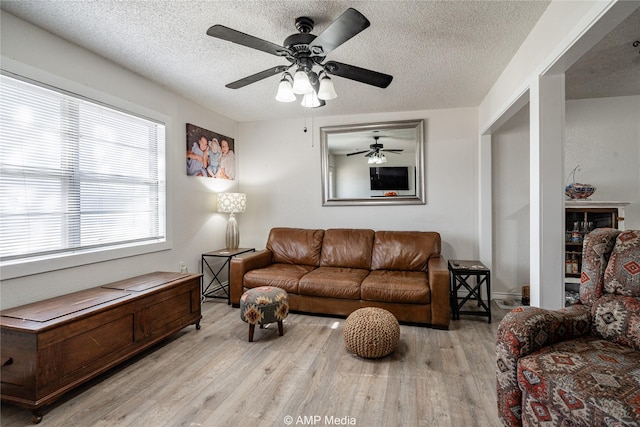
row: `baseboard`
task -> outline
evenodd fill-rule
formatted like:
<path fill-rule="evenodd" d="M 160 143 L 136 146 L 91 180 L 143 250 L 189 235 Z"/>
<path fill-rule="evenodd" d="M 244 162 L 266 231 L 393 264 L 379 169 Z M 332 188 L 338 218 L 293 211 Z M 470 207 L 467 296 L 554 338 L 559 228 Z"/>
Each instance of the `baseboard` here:
<path fill-rule="evenodd" d="M 500 309 L 510 310 L 517 307 L 522 306 L 521 297 L 521 293 L 492 293 L 492 299 Z"/>
<path fill-rule="evenodd" d="M 511 299 L 519 301 L 521 300 L 521 293 L 508 293 L 496 292 L 492 292 L 492 300 L 496 300 Z"/>

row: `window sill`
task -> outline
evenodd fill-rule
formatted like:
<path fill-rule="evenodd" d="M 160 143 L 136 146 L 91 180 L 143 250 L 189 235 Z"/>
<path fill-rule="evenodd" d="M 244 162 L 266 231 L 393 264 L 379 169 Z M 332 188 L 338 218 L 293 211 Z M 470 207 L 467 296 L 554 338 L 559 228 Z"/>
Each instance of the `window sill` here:
<path fill-rule="evenodd" d="M 45 259 L 16 262 L 9 262 L 0 264 L 0 277 L 4 280 L 39 274 L 96 263 L 162 251 L 171 249 L 171 243 L 167 241 L 161 242 L 148 243 L 132 246 L 116 247 L 106 250 L 104 248 L 98 251 L 62 255 Z"/>

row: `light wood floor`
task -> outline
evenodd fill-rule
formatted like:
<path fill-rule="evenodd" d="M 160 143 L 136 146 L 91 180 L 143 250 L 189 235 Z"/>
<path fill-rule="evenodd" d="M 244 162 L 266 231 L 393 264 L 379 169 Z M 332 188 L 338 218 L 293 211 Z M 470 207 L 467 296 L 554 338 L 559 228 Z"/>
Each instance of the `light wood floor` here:
<path fill-rule="evenodd" d="M 446 331 L 401 324 L 401 341 L 396 351 L 390 356 L 377 360 L 361 359 L 346 352 L 342 335 L 343 318 L 307 315 L 291 313 L 285 321 L 284 337 L 278 337 L 277 324 L 256 332 L 254 343 L 247 342 L 248 325 L 240 320 L 239 312 L 222 301 L 208 301 L 203 304 L 202 328 L 188 327 L 153 349 L 72 392 L 44 410 L 43 426 L 235 426 L 340 425 L 336 420 L 360 426 L 499 426 L 495 401 L 494 342 L 498 322 L 505 312 L 493 304 L 494 315 L 492 325 L 483 317 L 463 316 Z M 3 427 L 32 425 L 30 412 L 2 402 L 1 423 Z"/>

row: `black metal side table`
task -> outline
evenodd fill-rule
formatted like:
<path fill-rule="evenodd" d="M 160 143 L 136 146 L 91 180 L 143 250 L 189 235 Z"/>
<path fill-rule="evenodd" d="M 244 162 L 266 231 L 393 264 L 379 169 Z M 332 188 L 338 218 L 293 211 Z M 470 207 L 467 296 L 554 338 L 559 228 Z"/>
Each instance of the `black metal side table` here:
<path fill-rule="evenodd" d="M 227 299 L 227 303 L 230 304 L 230 298 L 229 283 L 223 284 L 219 278 L 220 273 L 227 267 L 227 278 L 229 278 L 230 268 L 230 262 L 233 257 L 244 253 L 255 252 L 255 248 L 247 248 L 227 249 L 225 248 L 201 254 L 201 265 L 202 279 L 201 287 L 203 300 L 206 298 L 210 298 Z M 209 264 L 208 257 L 221 258 L 226 258 L 224 262 L 217 271 Z M 214 276 L 205 288 L 204 283 L 205 265 Z M 225 291 L 226 296 L 219 296 L 214 293 L 221 290 Z"/>
<path fill-rule="evenodd" d="M 450 285 L 450 294 L 452 318 L 455 320 L 460 320 L 460 314 L 486 316 L 488 317 L 488 322 L 491 323 L 491 303 L 490 270 L 486 266 L 479 261 L 471 260 L 449 260 L 448 265 L 451 280 Z M 478 304 L 478 310 L 468 310 L 462 311 L 461 309 L 466 302 L 474 299 Z M 482 299 L 482 284 L 486 284 L 487 304 Z M 461 289 L 465 289 L 469 292 L 465 296 L 459 297 L 457 292 Z M 470 283 L 470 277 L 476 277 L 475 283 Z"/>

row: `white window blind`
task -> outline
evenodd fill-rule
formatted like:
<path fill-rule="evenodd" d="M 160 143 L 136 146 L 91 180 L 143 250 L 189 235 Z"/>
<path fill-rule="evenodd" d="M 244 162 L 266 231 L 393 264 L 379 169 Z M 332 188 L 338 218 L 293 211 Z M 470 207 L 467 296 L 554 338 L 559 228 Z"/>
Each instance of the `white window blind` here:
<path fill-rule="evenodd" d="M 121 247 L 165 241 L 166 220 L 165 215 L 165 124 L 138 116 L 47 86 L 3 73 L 0 77 L 0 264 L 8 264 Z"/>

